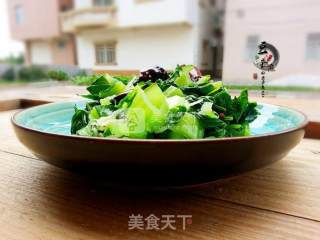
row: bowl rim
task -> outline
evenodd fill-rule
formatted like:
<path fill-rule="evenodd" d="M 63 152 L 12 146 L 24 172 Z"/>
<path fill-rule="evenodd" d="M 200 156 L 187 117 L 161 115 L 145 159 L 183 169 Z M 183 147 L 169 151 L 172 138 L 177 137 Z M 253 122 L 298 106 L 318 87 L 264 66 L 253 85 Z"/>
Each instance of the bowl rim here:
<path fill-rule="evenodd" d="M 25 111 L 36 108 L 44 106 L 60 104 L 65 103 L 76 103 L 76 101 L 67 101 L 63 102 L 55 102 L 51 103 L 43 104 L 29 108 L 18 111 L 11 116 L 11 122 L 14 127 L 22 129 L 31 132 L 48 136 L 54 137 L 58 137 L 76 140 L 101 142 L 105 143 L 109 142 L 116 143 L 143 143 L 150 144 L 159 143 L 163 144 L 168 143 L 175 143 L 179 144 L 188 143 L 213 143 L 233 141 L 244 141 L 252 139 L 262 138 L 281 135 L 297 131 L 303 129 L 307 126 L 309 122 L 308 118 L 306 114 L 298 110 L 289 107 L 278 105 L 265 103 L 261 103 L 257 102 L 258 105 L 266 105 L 284 108 L 297 113 L 303 117 L 303 121 L 297 126 L 280 131 L 249 136 L 232 137 L 214 138 L 190 139 L 140 139 L 118 138 L 111 138 L 93 137 L 74 135 L 68 135 L 56 133 L 52 133 L 39 130 L 24 126 L 16 121 L 17 116 Z"/>

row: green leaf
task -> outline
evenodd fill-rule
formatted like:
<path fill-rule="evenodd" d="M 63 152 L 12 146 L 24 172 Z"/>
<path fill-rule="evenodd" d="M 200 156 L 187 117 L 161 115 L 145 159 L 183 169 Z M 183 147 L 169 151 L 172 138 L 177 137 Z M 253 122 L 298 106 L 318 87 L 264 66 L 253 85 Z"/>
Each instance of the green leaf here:
<path fill-rule="evenodd" d="M 71 134 L 76 134 L 78 130 L 79 130 L 87 126 L 89 122 L 89 119 L 88 112 L 84 110 L 78 109 L 76 106 L 75 108 L 75 112 L 72 118 L 71 123 Z"/>
<path fill-rule="evenodd" d="M 107 89 L 111 86 L 111 82 L 110 84 L 105 77 L 106 76 L 100 76 L 100 77 L 95 80 L 95 81 L 91 86 L 87 87 L 88 92 L 92 95 L 97 96 L 99 96 L 100 91 L 102 91 Z"/>
<path fill-rule="evenodd" d="M 224 128 L 227 124 L 223 121 L 216 117 L 212 117 L 205 115 L 198 114 L 196 115 L 202 124 L 206 128 Z"/>
<path fill-rule="evenodd" d="M 189 72 L 195 67 L 192 65 L 184 65 L 186 66 L 181 66 L 178 68 L 178 72 L 175 78 L 174 83 L 179 87 L 185 87 L 189 86 L 193 84 L 193 82 L 190 78 Z"/>
<path fill-rule="evenodd" d="M 184 106 L 178 106 L 171 109 L 170 110 L 168 114 L 167 120 L 167 124 L 170 126 L 171 126 L 179 122 L 184 115 L 187 111 L 187 108 Z"/>
<path fill-rule="evenodd" d="M 113 76 L 113 78 L 121 82 L 126 85 L 134 78 L 135 78 L 134 76 L 130 76 L 116 75 L 117 76 Z"/>
<path fill-rule="evenodd" d="M 171 128 L 172 133 L 177 136 L 180 136 L 176 138 L 181 138 L 181 135 L 183 138 L 190 139 L 195 139 L 202 138 L 204 135 L 204 129 L 202 125 L 199 121 L 194 115 L 189 113 L 185 113 L 179 122 L 172 127 Z"/>
<path fill-rule="evenodd" d="M 226 136 L 231 137 L 248 136 L 250 133 L 249 129 L 249 125 L 248 123 L 245 123 L 241 124 L 233 124 L 226 126 Z"/>
<path fill-rule="evenodd" d="M 214 87 L 212 83 L 206 83 L 208 84 L 201 85 L 197 85 L 189 87 L 183 87 L 182 89 L 185 94 L 192 95 L 205 96 L 207 95 L 214 90 Z"/>
<path fill-rule="evenodd" d="M 174 86 L 171 86 L 165 90 L 164 93 L 166 97 L 178 96 L 183 97 L 184 97 L 184 95 L 182 91 L 180 91 L 182 90 Z"/>
<path fill-rule="evenodd" d="M 236 123 L 239 123 L 241 119 L 244 115 L 245 114 L 248 107 L 248 94 L 247 90 L 243 90 L 240 95 L 239 97 L 235 97 L 232 102 L 232 109 L 234 118 Z"/>
<path fill-rule="evenodd" d="M 85 96 L 86 97 L 91 99 L 98 100 L 109 96 L 116 95 L 125 91 L 125 85 L 120 81 L 114 78 L 109 75 L 104 75 L 106 76 L 101 76 L 90 86 L 87 89 L 90 94 Z"/>
<path fill-rule="evenodd" d="M 215 94 L 212 99 L 213 103 L 213 108 L 217 110 L 218 110 L 219 114 L 220 113 L 222 109 L 226 112 L 230 111 L 232 112 L 233 110 L 231 109 L 232 105 L 232 99 L 229 93 L 224 89 L 221 90 L 221 91 Z M 219 110 L 220 108 L 220 112 Z"/>
<path fill-rule="evenodd" d="M 257 109 L 257 103 L 255 102 L 249 102 L 248 105 L 248 107 L 245 114 L 244 113 L 245 118 L 244 120 L 250 123 L 251 122 L 252 122 L 256 119 L 259 114 L 258 110 Z"/>

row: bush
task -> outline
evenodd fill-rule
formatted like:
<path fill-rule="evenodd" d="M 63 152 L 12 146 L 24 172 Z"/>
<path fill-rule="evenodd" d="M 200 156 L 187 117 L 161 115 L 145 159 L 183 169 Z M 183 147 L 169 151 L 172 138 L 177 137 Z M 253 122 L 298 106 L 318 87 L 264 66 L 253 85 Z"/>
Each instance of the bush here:
<path fill-rule="evenodd" d="M 5 58 L 3 62 L 10 64 L 15 65 L 23 64 L 24 62 L 24 56 L 22 53 L 17 56 L 15 56 L 11 55 Z"/>
<path fill-rule="evenodd" d="M 72 78 L 72 82 L 77 85 L 90 85 L 96 80 L 98 76 L 96 75 L 92 75 L 88 76 L 84 75 L 83 76 L 79 75 L 81 76 L 76 76 Z"/>
<path fill-rule="evenodd" d="M 57 70 L 59 71 L 52 70 L 50 71 L 49 71 L 47 75 L 48 75 L 49 78 L 60 81 L 69 80 L 69 75 L 63 71 Z"/>
<path fill-rule="evenodd" d="M 9 68 L 3 73 L 2 78 L 7 81 L 14 81 L 15 79 L 15 73 L 14 68 L 10 67 L 12 68 Z"/>
<path fill-rule="evenodd" d="M 47 78 L 47 75 L 43 69 L 39 67 L 35 66 L 30 66 L 32 67 L 22 67 L 19 71 L 18 73 L 19 79 L 30 81 L 34 81 L 41 80 Z"/>

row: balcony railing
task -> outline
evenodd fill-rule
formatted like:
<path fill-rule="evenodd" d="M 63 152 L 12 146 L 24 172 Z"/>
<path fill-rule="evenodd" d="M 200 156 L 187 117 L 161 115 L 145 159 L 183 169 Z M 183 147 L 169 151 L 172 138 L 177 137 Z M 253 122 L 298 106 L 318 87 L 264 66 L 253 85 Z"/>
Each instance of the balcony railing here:
<path fill-rule="evenodd" d="M 79 31 L 84 28 L 103 27 L 112 26 L 115 24 L 116 16 L 116 6 L 111 6 L 109 7 L 95 7 L 80 9 L 76 9 L 61 13 L 62 30 L 65 32 L 75 32 Z"/>

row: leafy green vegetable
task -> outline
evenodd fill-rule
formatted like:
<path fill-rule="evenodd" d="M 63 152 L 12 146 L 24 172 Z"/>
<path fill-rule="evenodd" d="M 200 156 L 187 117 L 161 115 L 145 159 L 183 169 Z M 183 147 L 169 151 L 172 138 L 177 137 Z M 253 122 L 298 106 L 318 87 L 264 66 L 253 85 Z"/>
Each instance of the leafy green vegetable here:
<path fill-rule="evenodd" d="M 166 97 L 178 96 L 183 97 L 184 95 L 181 89 L 178 88 L 174 86 L 171 86 L 165 90 L 164 93 Z"/>
<path fill-rule="evenodd" d="M 177 138 L 175 137 L 179 136 L 178 138 L 194 139 L 203 138 L 204 134 L 204 129 L 200 122 L 196 117 L 196 116 L 190 113 L 185 113 L 178 123 L 171 128 L 173 135 L 170 136 L 173 138 Z"/>
<path fill-rule="evenodd" d="M 92 85 L 87 88 L 88 92 L 90 93 L 89 95 L 85 95 L 84 97 L 95 100 L 99 100 L 106 97 L 116 95 L 125 91 L 125 87 L 126 87 L 123 83 L 115 78 L 114 78 L 109 75 L 103 75 L 105 76 L 101 76 L 95 80 Z"/>
<path fill-rule="evenodd" d="M 169 128 L 171 126 L 173 126 L 178 123 L 187 111 L 187 108 L 184 106 L 177 106 L 171 109 L 170 109 L 167 120 Z"/>
<path fill-rule="evenodd" d="M 238 97 L 232 97 L 220 81 L 214 82 L 209 75 L 201 76 L 200 71 L 192 65 L 181 65 L 171 72 L 166 72 L 163 68 L 157 67 L 148 70 L 141 73 L 140 77 L 112 76 L 107 74 L 97 77 L 87 89 L 89 94 L 84 97 L 91 99 L 86 105 L 85 109 L 76 108 L 71 124 L 71 133 L 86 136 L 129 138 L 189 139 L 250 136 L 250 124 L 259 115 L 257 104 L 249 101 L 247 90 L 243 90 Z"/>
<path fill-rule="evenodd" d="M 76 134 L 78 130 L 79 130 L 87 126 L 89 121 L 89 119 L 87 111 L 79 109 L 76 106 L 75 108 L 75 112 L 72 118 L 71 123 L 71 132 L 72 134 Z"/>

